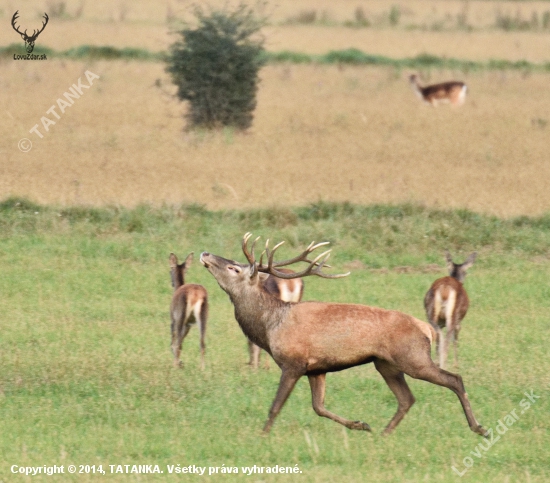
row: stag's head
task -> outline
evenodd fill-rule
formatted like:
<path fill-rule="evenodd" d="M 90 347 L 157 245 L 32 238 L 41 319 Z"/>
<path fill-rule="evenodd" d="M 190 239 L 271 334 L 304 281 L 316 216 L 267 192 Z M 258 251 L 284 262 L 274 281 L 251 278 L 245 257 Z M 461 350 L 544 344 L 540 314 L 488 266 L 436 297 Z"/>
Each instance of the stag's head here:
<path fill-rule="evenodd" d="M 242 249 L 248 263 L 244 264 L 205 252 L 201 254 L 200 261 L 216 279 L 221 288 L 231 296 L 236 296 L 248 293 L 255 290 L 261 290 L 261 285 L 270 274 L 282 279 L 291 279 L 314 275 L 326 278 L 340 278 L 349 275 L 349 273 L 332 275 L 322 272 L 322 267 L 329 267 L 326 263 L 330 255 L 330 250 L 325 251 L 312 260 L 308 258 L 311 252 L 329 243 L 325 242 L 316 244 L 312 242 L 304 252 L 293 258 L 281 261 L 275 262 L 274 257 L 275 252 L 284 242 L 279 243 L 271 250 L 268 239 L 258 262 L 255 258 L 254 249 L 259 237 L 255 239 L 249 249 L 248 242 L 252 235 L 248 232 L 242 239 Z M 298 262 L 305 262 L 309 264 L 304 270 L 296 272 L 282 271 L 277 268 L 293 264 Z M 265 255 L 268 264 L 262 263 Z"/>
<path fill-rule="evenodd" d="M 27 30 L 21 32 L 16 25 L 16 21 L 18 17 L 18 10 L 13 15 L 11 23 L 14 30 L 20 34 L 25 43 L 25 48 L 28 53 L 32 53 L 35 45 L 35 42 L 38 36 L 44 29 L 47 24 L 49 19 L 48 15 L 44 12 L 44 21 L 42 27 L 38 30 L 33 30 L 33 35 L 27 35 Z"/>

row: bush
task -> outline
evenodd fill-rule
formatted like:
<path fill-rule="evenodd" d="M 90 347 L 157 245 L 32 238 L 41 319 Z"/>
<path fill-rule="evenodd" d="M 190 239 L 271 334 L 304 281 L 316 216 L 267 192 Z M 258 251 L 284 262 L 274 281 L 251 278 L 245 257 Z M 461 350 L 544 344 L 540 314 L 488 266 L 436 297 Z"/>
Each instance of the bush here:
<path fill-rule="evenodd" d="M 241 129 L 246 129 L 251 125 L 256 104 L 256 96 L 259 70 L 265 61 L 261 55 L 263 51 L 263 41 L 258 34 L 265 21 L 256 17 L 253 11 L 243 4 L 234 11 L 212 11 L 208 15 L 199 7 L 194 11 L 199 25 L 195 28 L 186 28 L 179 32 L 181 38 L 170 48 L 167 71 L 172 75 L 173 82 L 177 85 L 179 99 L 190 101 L 190 108 L 186 116 L 191 127 L 217 128 L 223 126 L 231 126 Z"/>

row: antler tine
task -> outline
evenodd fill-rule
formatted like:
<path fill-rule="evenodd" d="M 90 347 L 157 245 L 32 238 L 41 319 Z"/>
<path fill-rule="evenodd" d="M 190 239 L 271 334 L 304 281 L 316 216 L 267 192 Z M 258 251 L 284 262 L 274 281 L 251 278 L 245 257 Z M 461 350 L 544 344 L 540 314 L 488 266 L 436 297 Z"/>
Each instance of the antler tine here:
<path fill-rule="evenodd" d="M 243 236 L 242 247 L 242 249 L 245 256 L 250 264 L 253 265 L 255 264 L 254 249 L 256 243 L 259 239 L 261 237 L 257 237 L 253 242 L 251 248 L 251 252 L 249 252 L 248 247 L 248 242 L 252 235 L 252 233 L 248 232 Z"/>
<path fill-rule="evenodd" d="M 308 255 L 319 247 L 324 246 L 330 244 L 330 242 L 321 242 L 316 244 L 313 240 L 303 253 L 293 258 L 274 263 L 273 266 L 276 267 L 281 267 L 293 264 L 302 261 L 309 263 L 311 263 L 311 260 L 307 258 L 307 254 Z M 330 265 L 324 265 L 328 268 L 331 268 Z"/>
<path fill-rule="evenodd" d="M 316 275 L 323 278 L 341 278 L 350 275 L 350 271 L 344 274 L 335 274 L 333 275 L 324 273 L 321 271 L 325 264 L 331 253 L 331 248 L 317 256 L 314 260 L 310 261 L 308 267 L 301 272 L 291 273 L 284 273 L 277 270 L 270 264 L 266 267 L 264 267 L 266 271 L 272 275 L 282 279 L 290 279 L 299 278 L 311 275 Z"/>
<path fill-rule="evenodd" d="M 264 255 L 268 255 L 269 249 L 268 244 L 269 246 L 269 239 L 267 239 L 265 245 L 265 247 L 260 256 L 260 259 L 258 264 L 258 268 L 261 269 L 266 267 L 263 267 L 263 259 Z"/>
<path fill-rule="evenodd" d="M 326 274 L 321 271 L 323 266 L 330 267 L 329 265 L 326 265 L 326 261 L 330 258 L 332 250 L 327 250 L 315 259 L 309 267 L 316 267 L 311 269 L 311 273 L 319 276 L 323 278 L 327 278 L 331 279 L 342 278 L 350 275 L 351 272 L 347 272 L 343 274 Z M 324 257 L 319 263 L 319 259 L 324 256 Z M 317 267 L 314 266 L 317 265 Z"/>
<path fill-rule="evenodd" d="M 268 261 L 268 265 L 263 267 L 261 263 L 259 269 L 260 270 L 266 273 L 270 273 L 270 271 L 273 265 L 273 258 L 274 254 L 278 247 L 284 243 L 285 242 L 281 242 L 274 247 L 272 251 L 269 248 L 269 238 L 266 242 L 265 248 L 263 253 L 265 253 L 267 257 Z"/>

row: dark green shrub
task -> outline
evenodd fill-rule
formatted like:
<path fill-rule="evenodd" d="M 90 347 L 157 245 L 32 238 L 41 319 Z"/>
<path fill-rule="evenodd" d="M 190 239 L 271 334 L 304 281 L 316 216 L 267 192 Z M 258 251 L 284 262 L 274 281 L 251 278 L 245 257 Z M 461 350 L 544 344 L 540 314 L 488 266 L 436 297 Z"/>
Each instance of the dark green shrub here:
<path fill-rule="evenodd" d="M 257 18 L 253 11 L 245 5 L 240 5 L 235 11 L 212 11 L 207 14 L 199 7 L 194 11 L 199 25 L 195 28 L 186 28 L 178 33 L 182 36 L 170 49 L 167 69 L 178 88 L 177 94 L 180 99 L 189 101 L 190 105 L 186 116 L 191 127 L 199 127 L 214 128 L 224 126 L 231 126 L 241 129 L 246 129 L 251 125 L 256 104 L 256 96 L 259 70 L 263 64 L 263 40 L 259 36 L 259 31 L 265 21 Z"/>

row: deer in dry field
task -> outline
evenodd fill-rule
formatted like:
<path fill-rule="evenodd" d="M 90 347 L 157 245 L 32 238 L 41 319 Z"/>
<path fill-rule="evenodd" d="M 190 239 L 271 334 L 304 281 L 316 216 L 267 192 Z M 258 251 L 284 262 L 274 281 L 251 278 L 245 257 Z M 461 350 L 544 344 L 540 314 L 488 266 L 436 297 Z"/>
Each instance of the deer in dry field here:
<path fill-rule="evenodd" d="M 311 302 L 289 303 L 281 301 L 267 293 L 261 286 L 267 274 L 284 279 L 295 279 L 313 275 L 325 278 L 340 278 L 350 274 L 327 274 L 322 271 L 330 254 L 329 249 L 312 260 L 308 258 L 313 251 L 327 243 L 310 244 L 304 252 L 291 259 L 275 262 L 274 255 L 282 242 L 270 250 L 268 244 L 258 263 L 254 255 L 255 240 L 249 250 L 248 243 L 251 236 L 248 232 L 243 238 L 242 249 L 248 263 L 242 264 L 203 251 L 199 260 L 228 295 L 234 306 L 236 320 L 247 337 L 270 354 L 282 371 L 279 386 L 263 430 L 268 433 L 299 378 L 307 375 L 311 389 L 313 410 L 320 416 L 328 418 L 350 429 L 372 431 L 367 423 L 345 419 L 327 410 L 324 405 L 326 374 L 372 362 L 398 400 L 398 409 L 383 433 L 390 434 L 403 418 L 415 401 L 403 374 L 449 388 L 459 397 L 471 431 L 485 436 L 486 432 L 474 417 L 461 376 L 438 368 L 431 359 L 430 351 L 435 332 L 431 325 L 401 312 L 355 304 Z M 291 274 L 283 273 L 278 267 L 290 265 L 302 261 L 309 264 L 304 270 Z M 263 263 L 264 253 L 268 262 Z"/>
<path fill-rule="evenodd" d="M 208 297 L 206 289 L 202 285 L 185 283 L 185 275 L 191 264 L 193 253 L 190 253 L 182 264 L 178 264 L 178 260 L 175 254 L 171 253 L 169 257 L 169 261 L 171 273 L 172 284 L 174 288 L 174 292 L 170 307 L 172 340 L 171 347 L 174 357 L 174 367 L 181 367 L 180 357 L 183 340 L 187 335 L 192 325 L 198 323 L 200 335 L 201 369 L 205 368 L 205 335 L 208 312 Z"/>
<path fill-rule="evenodd" d="M 304 284 L 301 279 L 292 279 L 288 280 L 269 275 L 263 283 L 263 287 L 268 293 L 285 302 L 300 302 L 303 296 Z M 261 348 L 248 339 L 249 352 L 250 358 L 249 364 L 254 368 L 258 368 L 261 350 Z M 283 273 L 295 273 L 291 270 L 282 268 L 279 270 Z"/>
<path fill-rule="evenodd" d="M 436 107 L 441 103 L 449 103 L 454 106 L 461 106 L 465 102 L 467 90 L 467 86 L 463 82 L 453 81 L 446 82 L 422 87 L 419 82 L 418 75 L 412 74 L 409 79 L 411 86 L 418 97 L 426 103 Z"/>
<path fill-rule="evenodd" d="M 454 343 L 455 368 L 458 365 L 458 337 L 461 327 L 461 323 L 467 312 L 469 305 L 469 299 L 463 284 L 468 269 L 474 264 L 477 254 L 473 253 L 461 264 L 455 264 L 452 259 L 450 253 L 446 250 L 446 258 L 449 275 L 436 280 L 425 295 L 424 304 L 428 320 L 437 332 L 436 351 L 440 368 L 445 368 L 450 342 Z M 444 339 L 442 331 L 446 327 L 446 335 Z"/>

